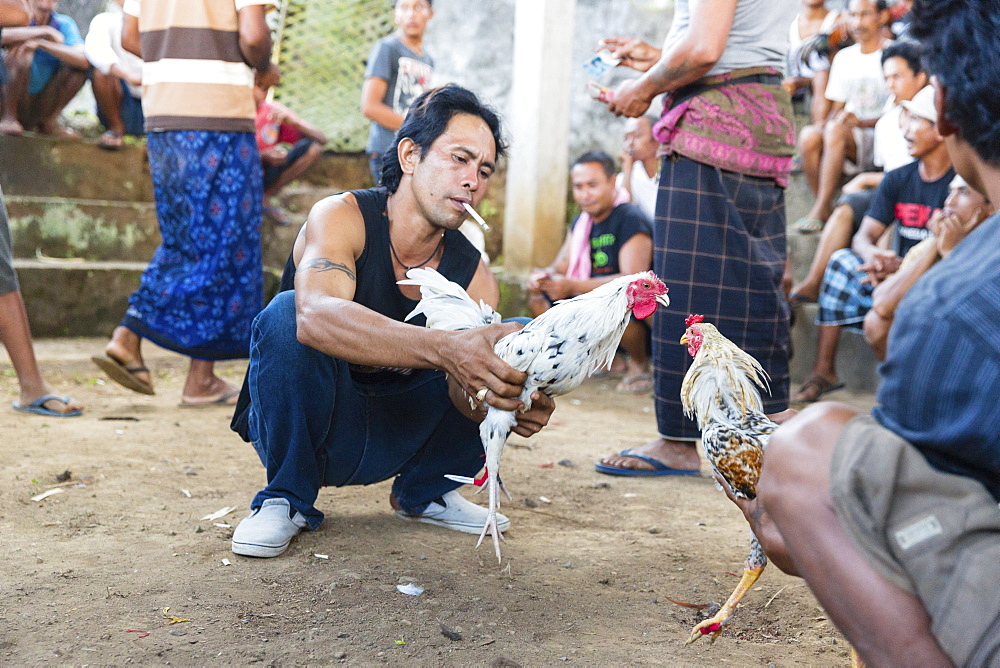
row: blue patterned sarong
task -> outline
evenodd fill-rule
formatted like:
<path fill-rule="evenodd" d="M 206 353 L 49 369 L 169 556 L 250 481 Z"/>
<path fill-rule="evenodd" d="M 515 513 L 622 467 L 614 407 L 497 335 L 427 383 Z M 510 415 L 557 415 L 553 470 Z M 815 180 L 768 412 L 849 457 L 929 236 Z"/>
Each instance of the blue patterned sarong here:
<path fill-rule="evenodd" d="M 148 151 L 162 242 L 143 275 L 139 289 L 133 293 L 122 325 L 161 346 L 199 360 L 216 360 L 248 357 L 251 321 L 263 307 L 261 225 L 263 184 L 261 163 L 253 133 L 195 131 L 149 132 Z"/>

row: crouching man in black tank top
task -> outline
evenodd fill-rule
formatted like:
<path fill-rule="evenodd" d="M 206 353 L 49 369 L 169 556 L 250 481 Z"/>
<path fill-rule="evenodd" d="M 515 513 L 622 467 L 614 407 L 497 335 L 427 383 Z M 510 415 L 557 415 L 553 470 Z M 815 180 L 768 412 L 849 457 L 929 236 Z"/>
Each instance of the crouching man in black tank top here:
<path fill-rule="evenodd" d="M 478 534 L 485 522 L 486 509 L 465 500 L 445 474 L 475 475 L 483 465 L 483 449 L 477 428 L 486 411 L 470 409 L 469 397 L 488 387 L 485 402 L 505 410 L 516 410 L 525 376 L 494 355 L 493 343 L 519 326 L 505 323 L 457 333 L 425 329 L 423 319 L 402 322 L 419 300 L 419 288 L 395 285 L 411 267 L 432 267 L 464 287 L 473 298 L 497 306 L 500 288 L 477 251 L 458 230 L 467 215 L 464 205 L 481 202 L 498 159 L 505 151 L 498 116 L 469 91 L 451 84 L 425 93 L 415 100 L 383 164 L 382 187 L 330 196 L 315 205 L 297 238 L 277 295 L 253 323 L 249 368 L 232 427 L 253 445 L 266 468 L 268 485 L 251 500 L 252 514 L 241 522 L 232 536 L 233 553 L 268 558 L 281 554 L 301 529 L 317 529 L 325 516 L 314 506 L 320 487 L 369 484 L 395 477 L 390 502 L 401 518 Z M 515 432 L 528 437 L 546 425 L 555 403 L 544 394 L 534 393 L 532 410 L 520 416 Z M 510 521 L 501 515 L 498 527 L 506 529 Z"/>

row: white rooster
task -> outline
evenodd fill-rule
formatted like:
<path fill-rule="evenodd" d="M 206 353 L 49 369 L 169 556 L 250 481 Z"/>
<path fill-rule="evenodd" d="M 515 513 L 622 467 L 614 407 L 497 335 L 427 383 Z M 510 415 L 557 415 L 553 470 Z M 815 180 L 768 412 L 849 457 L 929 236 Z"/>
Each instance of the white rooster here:
<path fill-rule="evenodd" d="M 578 387 L 591 372 L 609 365 L 632 314 L 641 319 L 650 316 L 659 305 L 668 306 L 667 287 L 651 271 L 617 278 L 587 293 L 559 302 L 523 328 L 500 339 L 494 346 L 495 353 L 510 366 L 529 374 L 519 399 L 530 409 L 531 395 L 536 389 L 552 397 L 564 394 Z M 421 286 L 421 301 L 407 319 L 422 313 L 427 317 L 427 327 L 448 330 L 461 330 L 492 324 L 500 320 L 500 316 L 484 303 L 476 304 L 461 287 L 429 268 L 410 269 L 400 284 Z M 501 486 L 498 473 L 500 458 L 505 442 L 516 421 L 515 413 L 488 406 L 487 414 L 479 429 L 486 455 L 486 483 L 489 489 L 489 515 L 477 545 L 481 544 L 487 532 L 492 534 L 497 557 L 501 559 L 499 541 L 503 539 L 496 521 Z M 461 476 L 448 476 L 454 480 L 467 483 L 473 481 Z"/>

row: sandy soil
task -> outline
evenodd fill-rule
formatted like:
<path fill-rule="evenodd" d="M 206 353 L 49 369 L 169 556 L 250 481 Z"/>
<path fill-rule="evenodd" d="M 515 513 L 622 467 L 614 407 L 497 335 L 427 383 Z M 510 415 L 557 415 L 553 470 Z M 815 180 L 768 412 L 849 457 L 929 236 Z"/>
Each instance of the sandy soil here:
<path fill-rule="evenodd" d="M 17 393 L 13 371 L 0 350 L 0 543 L 5 557 L 0 568 L 0 662 L 7 664 L 237 664 L 552 665 L 565 661 L 588 665 L 847 665 L 849 649 L 801 581 L 769 568 L 716 644 L 682 645 L 699 614 L 665 600 L 723 601 L 734 585 L 748 546 L 745 521 L 709 478 L 637 479 L 607 477 L 593 472 L 592 463 L 604 453 L 644 442 L 655 434 L 651 398 L 615 395 L 609 381 L 593 380 L 559 402 L 553 425 L 530 441 L 513 437 L 502 468 L 515 501 L 502 508 L 513 520 L 500 567 L 488 545 L 475 549 L 475 536 L 399 521 L 388 507 L 389 485 L 323 490 L 318 505 L 328 516 L 320 531 L 302 534 L 283 557 L 270 560 L 245 559 L 229 552 L 232 528 L 247 512 L 248 500 L 266 481 L 253 449 L 229 431 L 226 409 L 178 409 L 185 360 L 166 351 L 148 350 L 158 394 L 147 398 L 103 381 L 88 359 L 103 346 L 100 340 L 41 341 L 38 348 L 46 376 L 89 407 L 84 418 L 56 419 L 24 415 L 8 408 Z M 219 371 L 234 382 L 241 380 L 245 364 L 225 363 Z M 420 597 L 401 594 L 396 585 L 412 582 L 425 589 Z M 215 521 L 202 518 L 229 506 L 236 509 Z M 63 491 L 36 502 L 30 498 L 51 488 Z"/>

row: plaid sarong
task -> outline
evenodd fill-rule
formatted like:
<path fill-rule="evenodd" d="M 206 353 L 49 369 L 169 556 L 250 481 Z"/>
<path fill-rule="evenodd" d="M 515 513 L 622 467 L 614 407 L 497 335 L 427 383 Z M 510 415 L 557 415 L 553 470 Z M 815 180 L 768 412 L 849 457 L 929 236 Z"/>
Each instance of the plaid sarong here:
<path fill-rule="evenodd" d="M 873 301 L 872 296 L 874 289 L 870 283 L 863 282 L 867 274 L 858 270 L 864 261 L 850 249 L 842 249 L 833 253 L 826 269 L 818 301 L 819 307 L 816 321 L 816 325 L 838 325 L 861 331 L 864 318 L 872 306 Z"/>
<path fill-rule="evenodd" d="M 663 159 L 656 209 L 654 232 L 654 270 L 669 287 L 670 307 L 658 309 L 653 322 L 653 357 L 656 413 L 659 434 L 666 439 L 693 440 L 701 435 L 694 422 L 684 417 L 680 402 L 680 386 L 692 359 L 679 341 L 685 330 L 684 318 L 693 313 L 701 314 L 735 344 L 756 358 L 770 377 L 770 394 L 762 392 L 766 412 L 771 413 L 787 409 L 789 377 L 787 350 L 789 337 L 787 304 L 780 286 L 786 257 L 784 190 L 771 178 L 749 176 L 722 170 L 677 155 Z"/>

